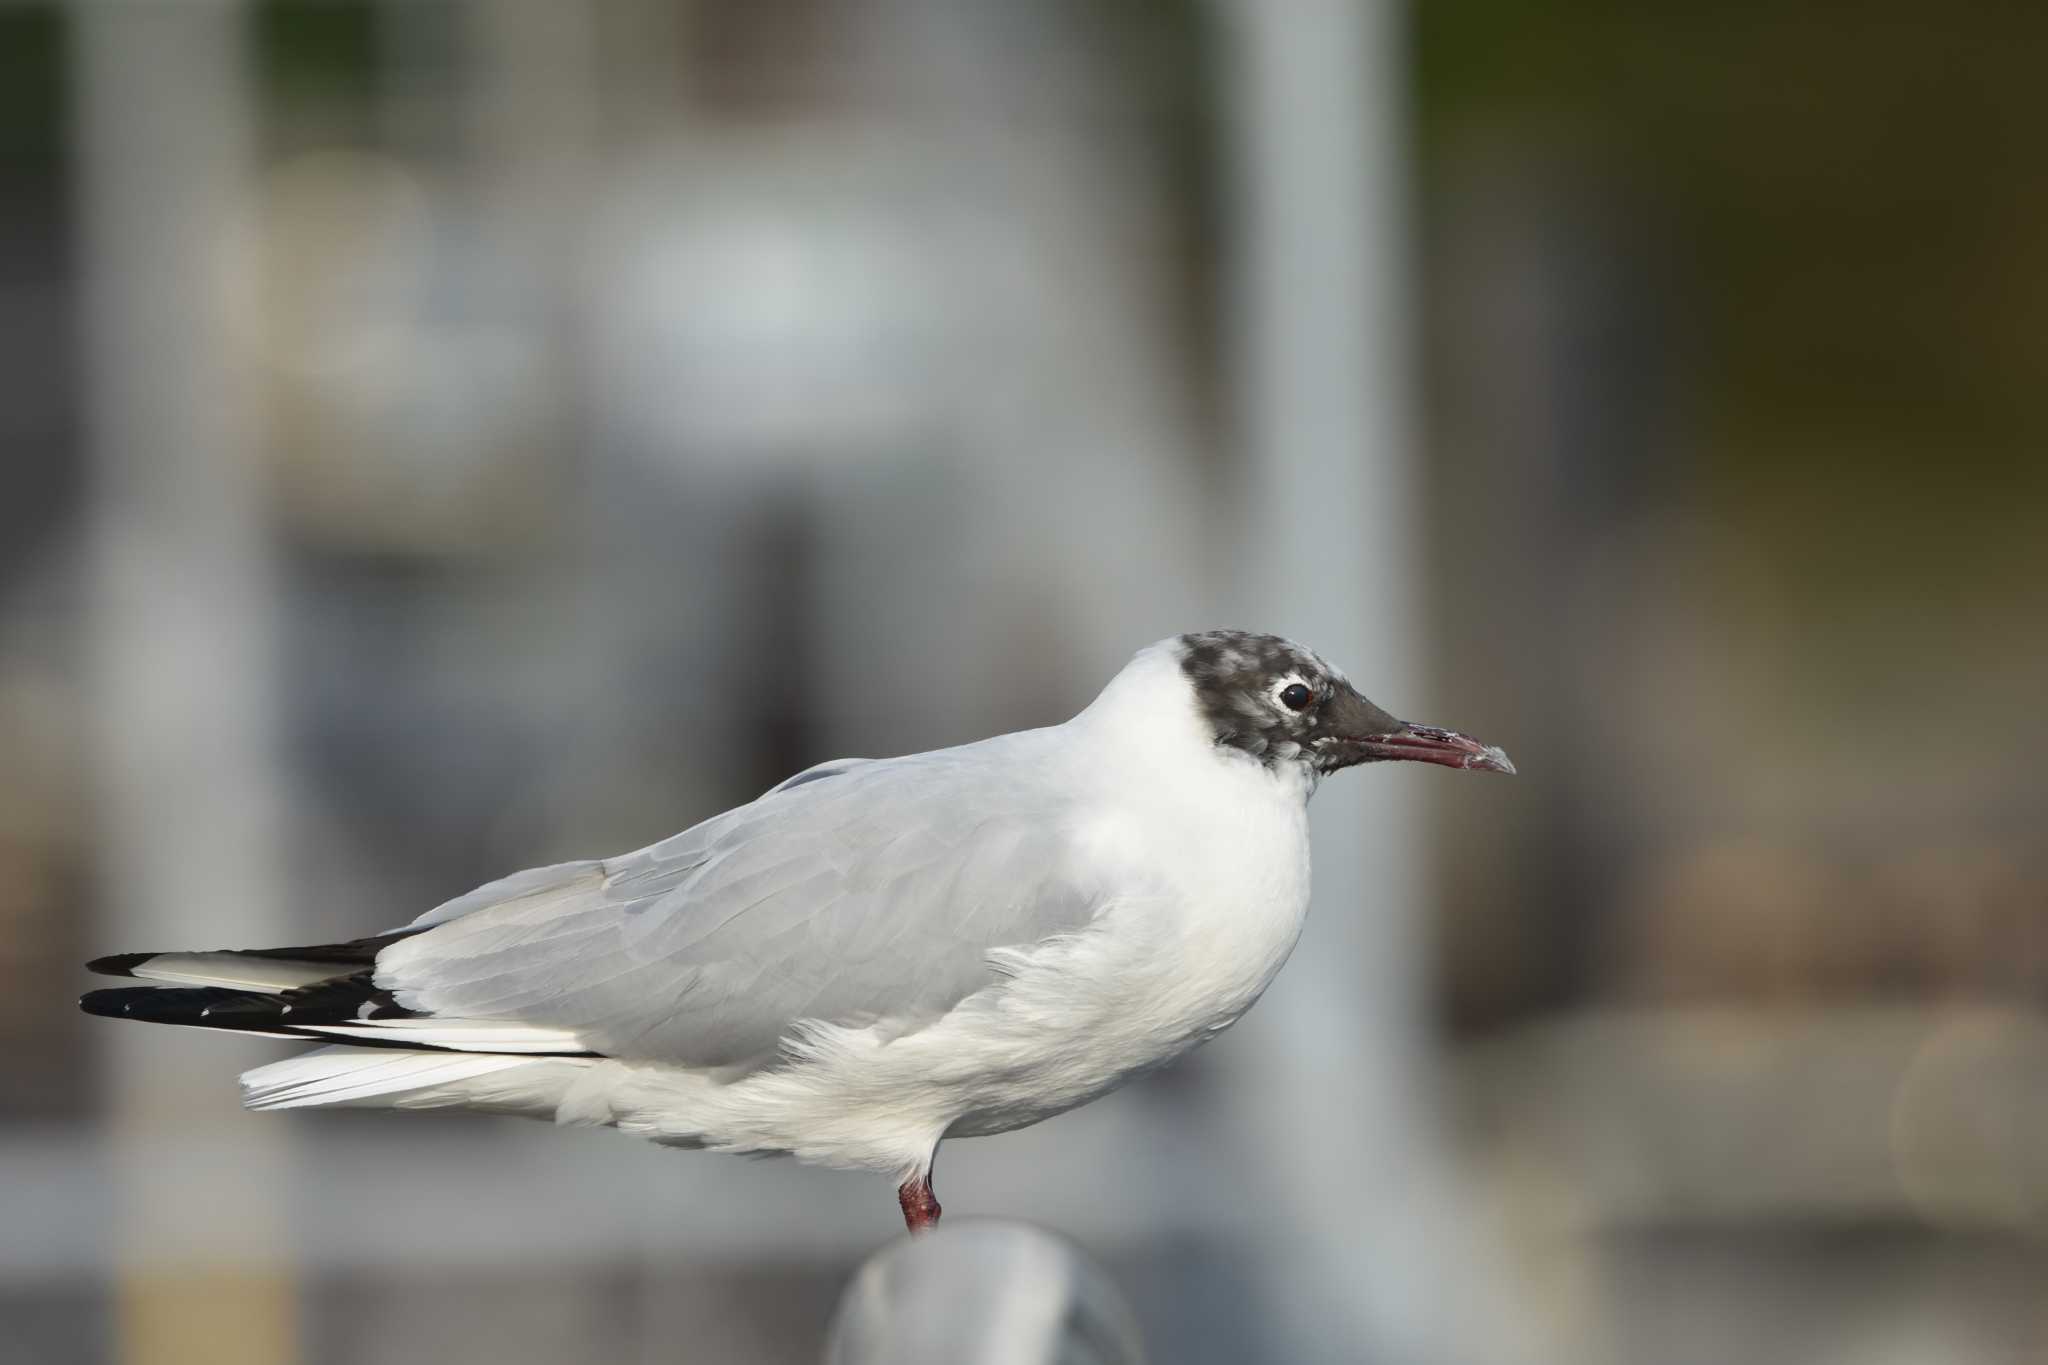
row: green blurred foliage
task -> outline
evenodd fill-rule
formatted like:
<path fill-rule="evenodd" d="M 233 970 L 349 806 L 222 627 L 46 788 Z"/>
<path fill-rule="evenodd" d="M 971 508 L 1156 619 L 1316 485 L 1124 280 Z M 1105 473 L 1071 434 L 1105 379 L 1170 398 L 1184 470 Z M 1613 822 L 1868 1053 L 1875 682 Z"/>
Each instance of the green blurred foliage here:
<path fill-rule="evenodd" d="M 2048 333 L 2048 182 L 2037 147 L 2048 113 L 2039 55 L 2048 49 L 2048 7 L 1987 4 L 1933 7 L 1892 2 L 1859 6 L 1510 4 L 1495 0 L 1450 0 L 1415 7 L 1418 89 L 1424 135 L 1437 150 L 1475 124 L 1559 127 L 1622 171 L 1646 221 L 1681 259 L 1715 433 L 1708 464 L 1738 482 L 1782 474 L 1789 445 L 1825 491 L 1859 483 L 1858 498 L 1887 499 L 1881 484 L 1895 485 L 1904 511 L 1925 495 L 1954 499 L 1957 477 L 1987 477 L 2040 489 L 2048 410 L 2041 338 Z M 1968 543 L 1997 509 L 1978 505 L 1953 539 Z"/>
<path fill-rule="evenodd" d="M 35 174 L 38 178 L 54 174 L 65 152 L 63 111 L 65 103 L 66 27 L 57 10 L 38 6 L 0 6 L 0 163 L 9 169 L 0 178 L 0 187 Z"/>
<path fill-rule="evenodd" d="M 1670 287 L 1661 342 L 1679 349 L 1680 450 L 1643 452 L 1682 462 L 1684 507 L 1714 517 L 1768 573 L 1722 581 L 1732 614 L 1800 633 L 1806 694 L 1819 706 L 1855 699 L 1901 705 L 1924 687 L 2003 694 L 2042 671 L 2040 633 L 2025 622 L 2048 607 L 2048 538 L 2039 531 L 2048 475 L 2048 186 L 2038 142 L 2048 123 L 2048 5 L 1625 4 L 1588 0 L 1531 7 L 1498 0 L 1433 0 L 1412 10 L 1424 180 L 1476 141 L 1589 163 L 1628 219 L 1621 231 Z"/>

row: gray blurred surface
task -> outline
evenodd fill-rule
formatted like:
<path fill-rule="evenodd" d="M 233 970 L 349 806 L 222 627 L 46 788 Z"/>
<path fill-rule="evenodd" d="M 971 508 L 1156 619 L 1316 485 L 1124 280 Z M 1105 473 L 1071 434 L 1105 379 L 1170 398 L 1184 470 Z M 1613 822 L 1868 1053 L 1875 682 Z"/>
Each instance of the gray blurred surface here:
<path fill-rule="evenodd" d="M 928 1235 L 904 1238 L 870 1257 L 851 1279 L 836 1309 L 825 1359 L 828 1365 L 1141 1365 L 1144 1354 L 1136 1322 L 1112 1280 L 1068 1241 L 1025 1223 L 971 1218 L 943 1224 Z"/>

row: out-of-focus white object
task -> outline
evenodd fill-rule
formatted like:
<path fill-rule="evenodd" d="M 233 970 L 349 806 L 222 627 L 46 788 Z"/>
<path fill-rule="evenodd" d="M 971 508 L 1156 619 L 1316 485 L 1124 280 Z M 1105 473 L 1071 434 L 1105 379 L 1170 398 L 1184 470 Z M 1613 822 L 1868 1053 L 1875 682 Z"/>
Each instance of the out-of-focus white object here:
<path fill-rule="evenodd" d="M 968 1220 L 946 1225 L 928 1235 L 898 1240 L 866 1261 L 849 1284 L 836 1311 L 825 1359 L 828 1365 L 1134 1365 L 1145 1358 L 1135 1320 L 1108 1276 L 1069 1242 L 1034 1226 L 999 1220 Z"/>

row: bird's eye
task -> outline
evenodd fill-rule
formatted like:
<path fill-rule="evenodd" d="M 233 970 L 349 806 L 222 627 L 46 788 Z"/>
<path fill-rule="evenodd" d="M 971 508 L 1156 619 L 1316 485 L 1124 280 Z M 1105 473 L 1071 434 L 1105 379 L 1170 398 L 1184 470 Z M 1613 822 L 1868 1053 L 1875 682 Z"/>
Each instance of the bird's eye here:
<path fill-rule="evenodd" d="M 1283 704 L 1293 711 L 1301 711 L 1308 707 L 1314 697 L 1312 690 L 1301 683 L 1294 683 L 1283 689 L 1279 694 L 1279 698 Z"/>

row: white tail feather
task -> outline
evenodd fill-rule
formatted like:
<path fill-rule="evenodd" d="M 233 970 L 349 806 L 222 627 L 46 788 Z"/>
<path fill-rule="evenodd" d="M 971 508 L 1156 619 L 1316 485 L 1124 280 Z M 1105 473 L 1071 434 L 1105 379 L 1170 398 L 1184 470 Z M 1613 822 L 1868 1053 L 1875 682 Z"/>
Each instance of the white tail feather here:
<path fill-rule="evenodd" d="M 246 1072 L 241 1077 L 244 1105 L 253 1110 L 320 1107 L 406 1108 L 455 1106 L 552 1118 L 569 1086 L 583 1072 L 583 1060 L 474 1053 L 418 1052 L 397 1049 L 330 1046 Z"/>

